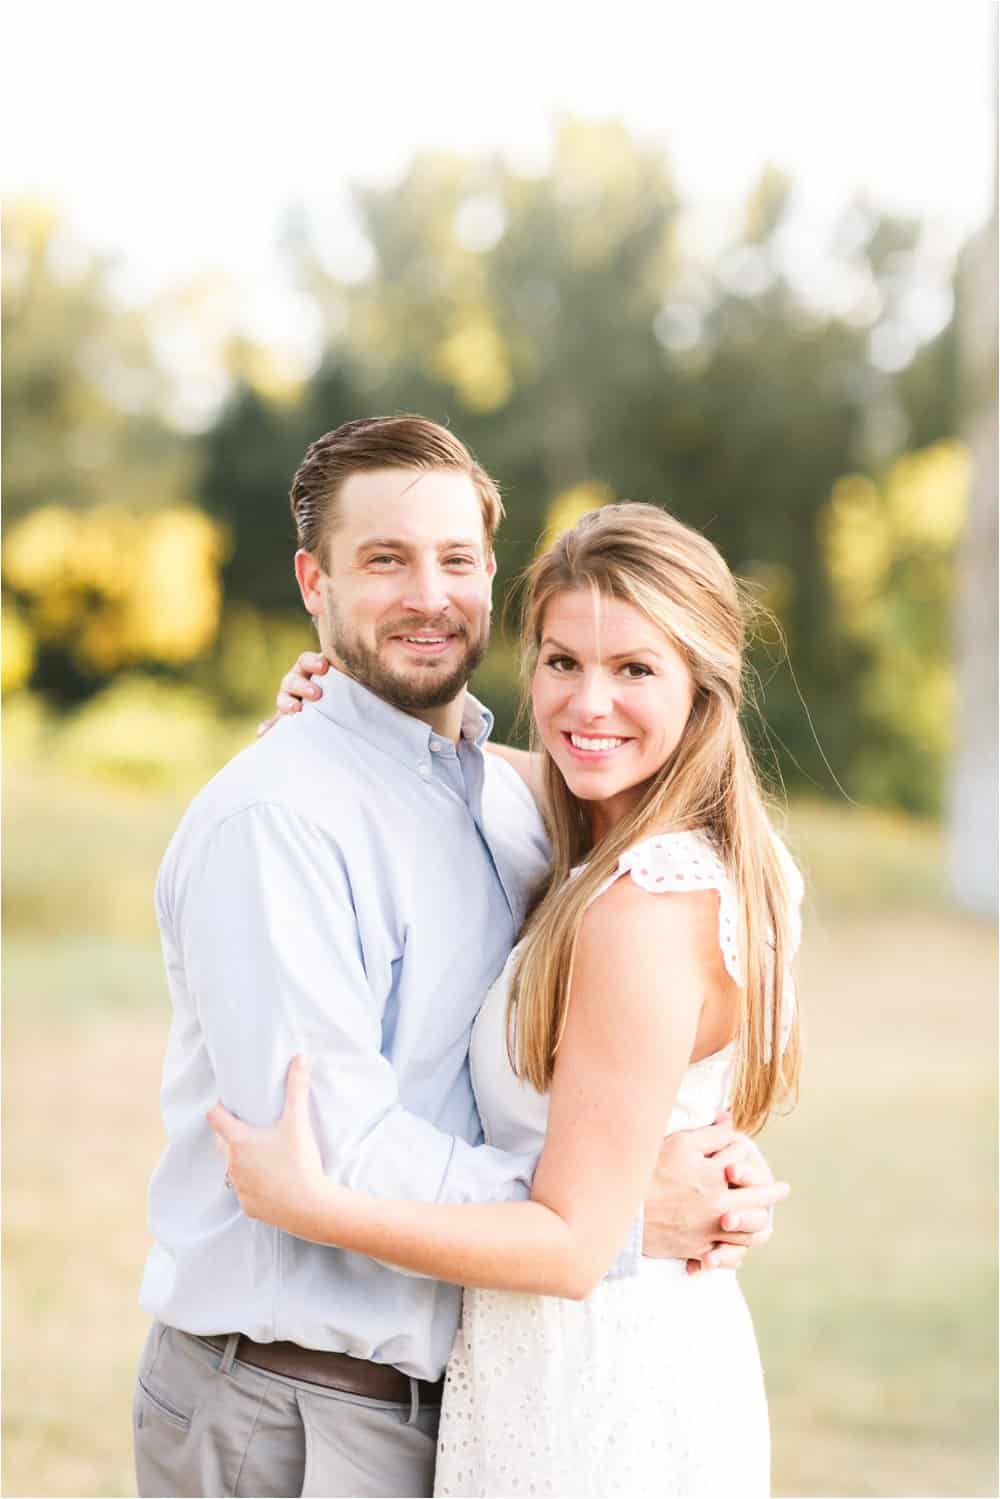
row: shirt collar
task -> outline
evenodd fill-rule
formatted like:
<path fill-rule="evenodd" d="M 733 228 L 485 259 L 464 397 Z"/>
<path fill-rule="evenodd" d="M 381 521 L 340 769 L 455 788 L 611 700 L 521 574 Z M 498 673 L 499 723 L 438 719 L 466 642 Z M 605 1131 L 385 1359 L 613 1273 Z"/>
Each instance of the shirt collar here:
<path fill-rule="evenodd" d="M 357 734 L 414 771 L 425 761 L 432 741 L 445 742 L 426 723 L 386 702 L 360 683 L 333 667 L 321 678 L 314 678 L 314 685 L 320 686 L 322 697 L 310 705 L 331 721 Z M 494 717 L 490 711 L 467 690 L 465 698 L 461 739 L 481 750 L 492 731 Z"/>

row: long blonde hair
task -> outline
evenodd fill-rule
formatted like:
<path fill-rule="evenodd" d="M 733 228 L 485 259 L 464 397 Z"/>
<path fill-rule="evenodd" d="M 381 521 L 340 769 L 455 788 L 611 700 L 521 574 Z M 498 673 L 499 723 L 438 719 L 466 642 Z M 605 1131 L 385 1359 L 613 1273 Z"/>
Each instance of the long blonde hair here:
<path fill-rule="evenodd" d="M 740 912 L 740 946 L 745 984 L 739 1022 L 733 1113 L 737 1126 L 751 1132 L 761 1128 L 773 1106 L 796 1087 L 799 1055 L 797 1021 L 783 1046 L 782 994 L 786 961 L 791 949 L 788 892 L 755 767 L 741 726 L 746 610 L 738 585 L 712 543 L 654 505 L 624 502 L 588 513 L 538 558 L 527 572 L 521 657 L 527 686 L 535 670 L 546 608 L 557 594 L 576 589 L 627 602 L 645 615 L 683 654 L 694 682 L 693 704 L 681 740 L 637 805 L 597 844 L 592 846 L 587 805 L 574 796 L 534 732 L 534 747 L 544 754 L 548 821 L 553 851 L 552 869 L 525 927 L 510 991 L 507 1034 L 516 1073 L 542 1092 L 549 1087 L 567 1016 L 576 942 L 586 908 L 628 847 L 657 832 L 700 829 L 709 836 L 736 887 Z"/>

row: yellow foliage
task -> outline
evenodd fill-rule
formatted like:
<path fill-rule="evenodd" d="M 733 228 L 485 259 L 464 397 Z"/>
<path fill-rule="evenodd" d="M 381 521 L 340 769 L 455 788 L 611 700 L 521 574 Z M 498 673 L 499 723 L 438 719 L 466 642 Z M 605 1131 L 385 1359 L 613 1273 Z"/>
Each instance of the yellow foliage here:
<path fill-rule="evenodd" d="M 8 584 L 20 591 L 30 593 L 40 592 L 53 577 L 69 575 L 73 562 L 73 554 L 78 533 L 79 515 L 67 508 L 55 505 L 38 508 L 9 529 L 3 542 L 3 575 Z"/>
<path fill-rule="evenodd" d="M 158 511 L 143 527 L 141 585 L 131 592 L 125 625 L 130 637 L 140 643 L 141 654 L 155 660 L 178 663 L 198 657 L 211 643 L 217 631 L 221 601 L 219 566 L 225 554 L 224 535 L 208 517 L 193 508 Z"/>
<path fill-rule="evenodd" d="M 863 648 L 865 659 L 861 696 L 871 723 L 887 725 L 896 739 L 906 739 L 931 766 L 940 766 L 951 747 L 955 692 L 949 628 L 955 554 L 965 512 L 970 473 L 969 456 L 959 443 L 943 442 L 903 456 L 891 465 L 880 485 L 858 474 L 837 481 L 821 525 L 825 556 L 843 634 Z"/>
<path fill-rule="evenodd" d="M 301 360 L 291 354 L 243 339 L 232 342 L 227 349 L 225 363 L 230 377 L 244 382 L 269 404 L 289 406 L 302 398 L 305 376 Z"/>
<path fill-rule="evenodd" d="M 840 602 L 848 609 L 864 610 L 884 590 L 892 566 L 919 553 L 925 565 L 949 560 L 963 525 L 970 479 L 970 458 L 965 448 L 957 442 L 941 442 L 926 449 L 903 455 L 890 466 L 881 488 L 864 475 L 849 475 L 836 482 L 821 527 L 829 574 Z"/>
<path fill-rule="evenodd" d="M 435 362 L 438 372 L 449 381 L 469 409 L 484 412 L 496 410 L 507 402 L 513 390 L 513 380 L 507 350 L 493 322 L 485 312 L 477 311 L 464 315 L 440 347 Z"/>
<path fill-rule="evenodd" d="M 882 584 L 891 562 L 892 545 L 888 521 L 880 492 L 871 480 L 861 475 L 851 475 L 836 481 L 822 526 L 828 567 L 834 588 L 842 603 L 850 607 L 857 607 L 872 596 Z"/>
<path fill-rule="evenodd" d="M 68 570 L 71 581 L 82 587 L 95 589 L 110 598 L 126 598 L 129 592 L 134 565 L 136 543 L 143 523 L 120 507 L 101 505 L 76 517 L 75 543 Z"/>
<path fill-rule="evenodd" d="M 85 667 L 108 673 L 130 663 L 146 660 L 175 664 L 191 660 L 204 653 L 216 635 L 221 605 L 220 565 L 227 551 L 226 531 L 201 512 L 190 506 L 178 506 L 138 515 L 120 506 L 106 505 L 82 512 L 52 505 L 35 511 L 11 528 L 4 542 L 3 569 L 6 582 L 22 596 L 34 637 L 69 649 Z"/>
<path fill-rule="evenodd" d="M 604 482 L 592 480 L 583 482 L 556 496 L 549 506 L 546 515 L 546 524 L 542 545 L 547 547 L 586 514 L 614 501 L 615 494 L 612 488 Z"/>
<path fill-rule="evenodd" d="M 887 509 L 895 532 L 916 546 L 934 550 L 951 547 L 957 540 L 964 521 L 971 477 L 971 457 L 962 444 L 952 441 L 942 441 L 920 452 L 904 455 L 890 469 L 886 484 Z"/>
<path fill-rule="evenodd" d="M 4 694 L 24 686 L 30 677 L 35 657 L 35 644 L 30 630 L 20 611 L 14 603 L 3 605 L 2 614 L 2 689 Z"/>

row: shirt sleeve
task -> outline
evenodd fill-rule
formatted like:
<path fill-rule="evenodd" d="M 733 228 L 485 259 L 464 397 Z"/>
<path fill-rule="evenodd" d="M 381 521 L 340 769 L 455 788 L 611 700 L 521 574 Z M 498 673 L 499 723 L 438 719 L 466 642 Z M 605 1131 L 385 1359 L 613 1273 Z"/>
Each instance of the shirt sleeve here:
<path fill-rule="evenodd" d="M 327 1174 L 336 1182 L 380 1196 L 449 1203 L 515 1200 L 528 1197 L 536 1158 L 509 1154 L 486 1145 L 472 1146 L 401 1107 L 396 1073 L 381 1053 L 381 1007 L 369 984 L 348 875 L 335 840 L 304 817 L 271 803 L 236 812 L 214 831 L 188 883 L 177 917 L 186 971 L 222 1103 L 239 1117 L 253 1124 L 272 1123 L 281 1112 L 288 1063 L 298 1051 L 310 1056 L 313 1117 Z"/>

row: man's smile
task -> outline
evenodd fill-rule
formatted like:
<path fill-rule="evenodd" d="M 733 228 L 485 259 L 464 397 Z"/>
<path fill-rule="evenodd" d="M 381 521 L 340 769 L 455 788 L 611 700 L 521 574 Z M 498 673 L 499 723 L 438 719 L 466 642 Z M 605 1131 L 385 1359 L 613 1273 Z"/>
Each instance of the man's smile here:
<path fill-rule="evenodd" d="M 389 637 L 390 641 L 403 647 L 407 652 L 414 653 L 422 657 L 443 655 L 460 636 L 458 632 L 414 632 L 403 634 L 394 634 Z"/>

